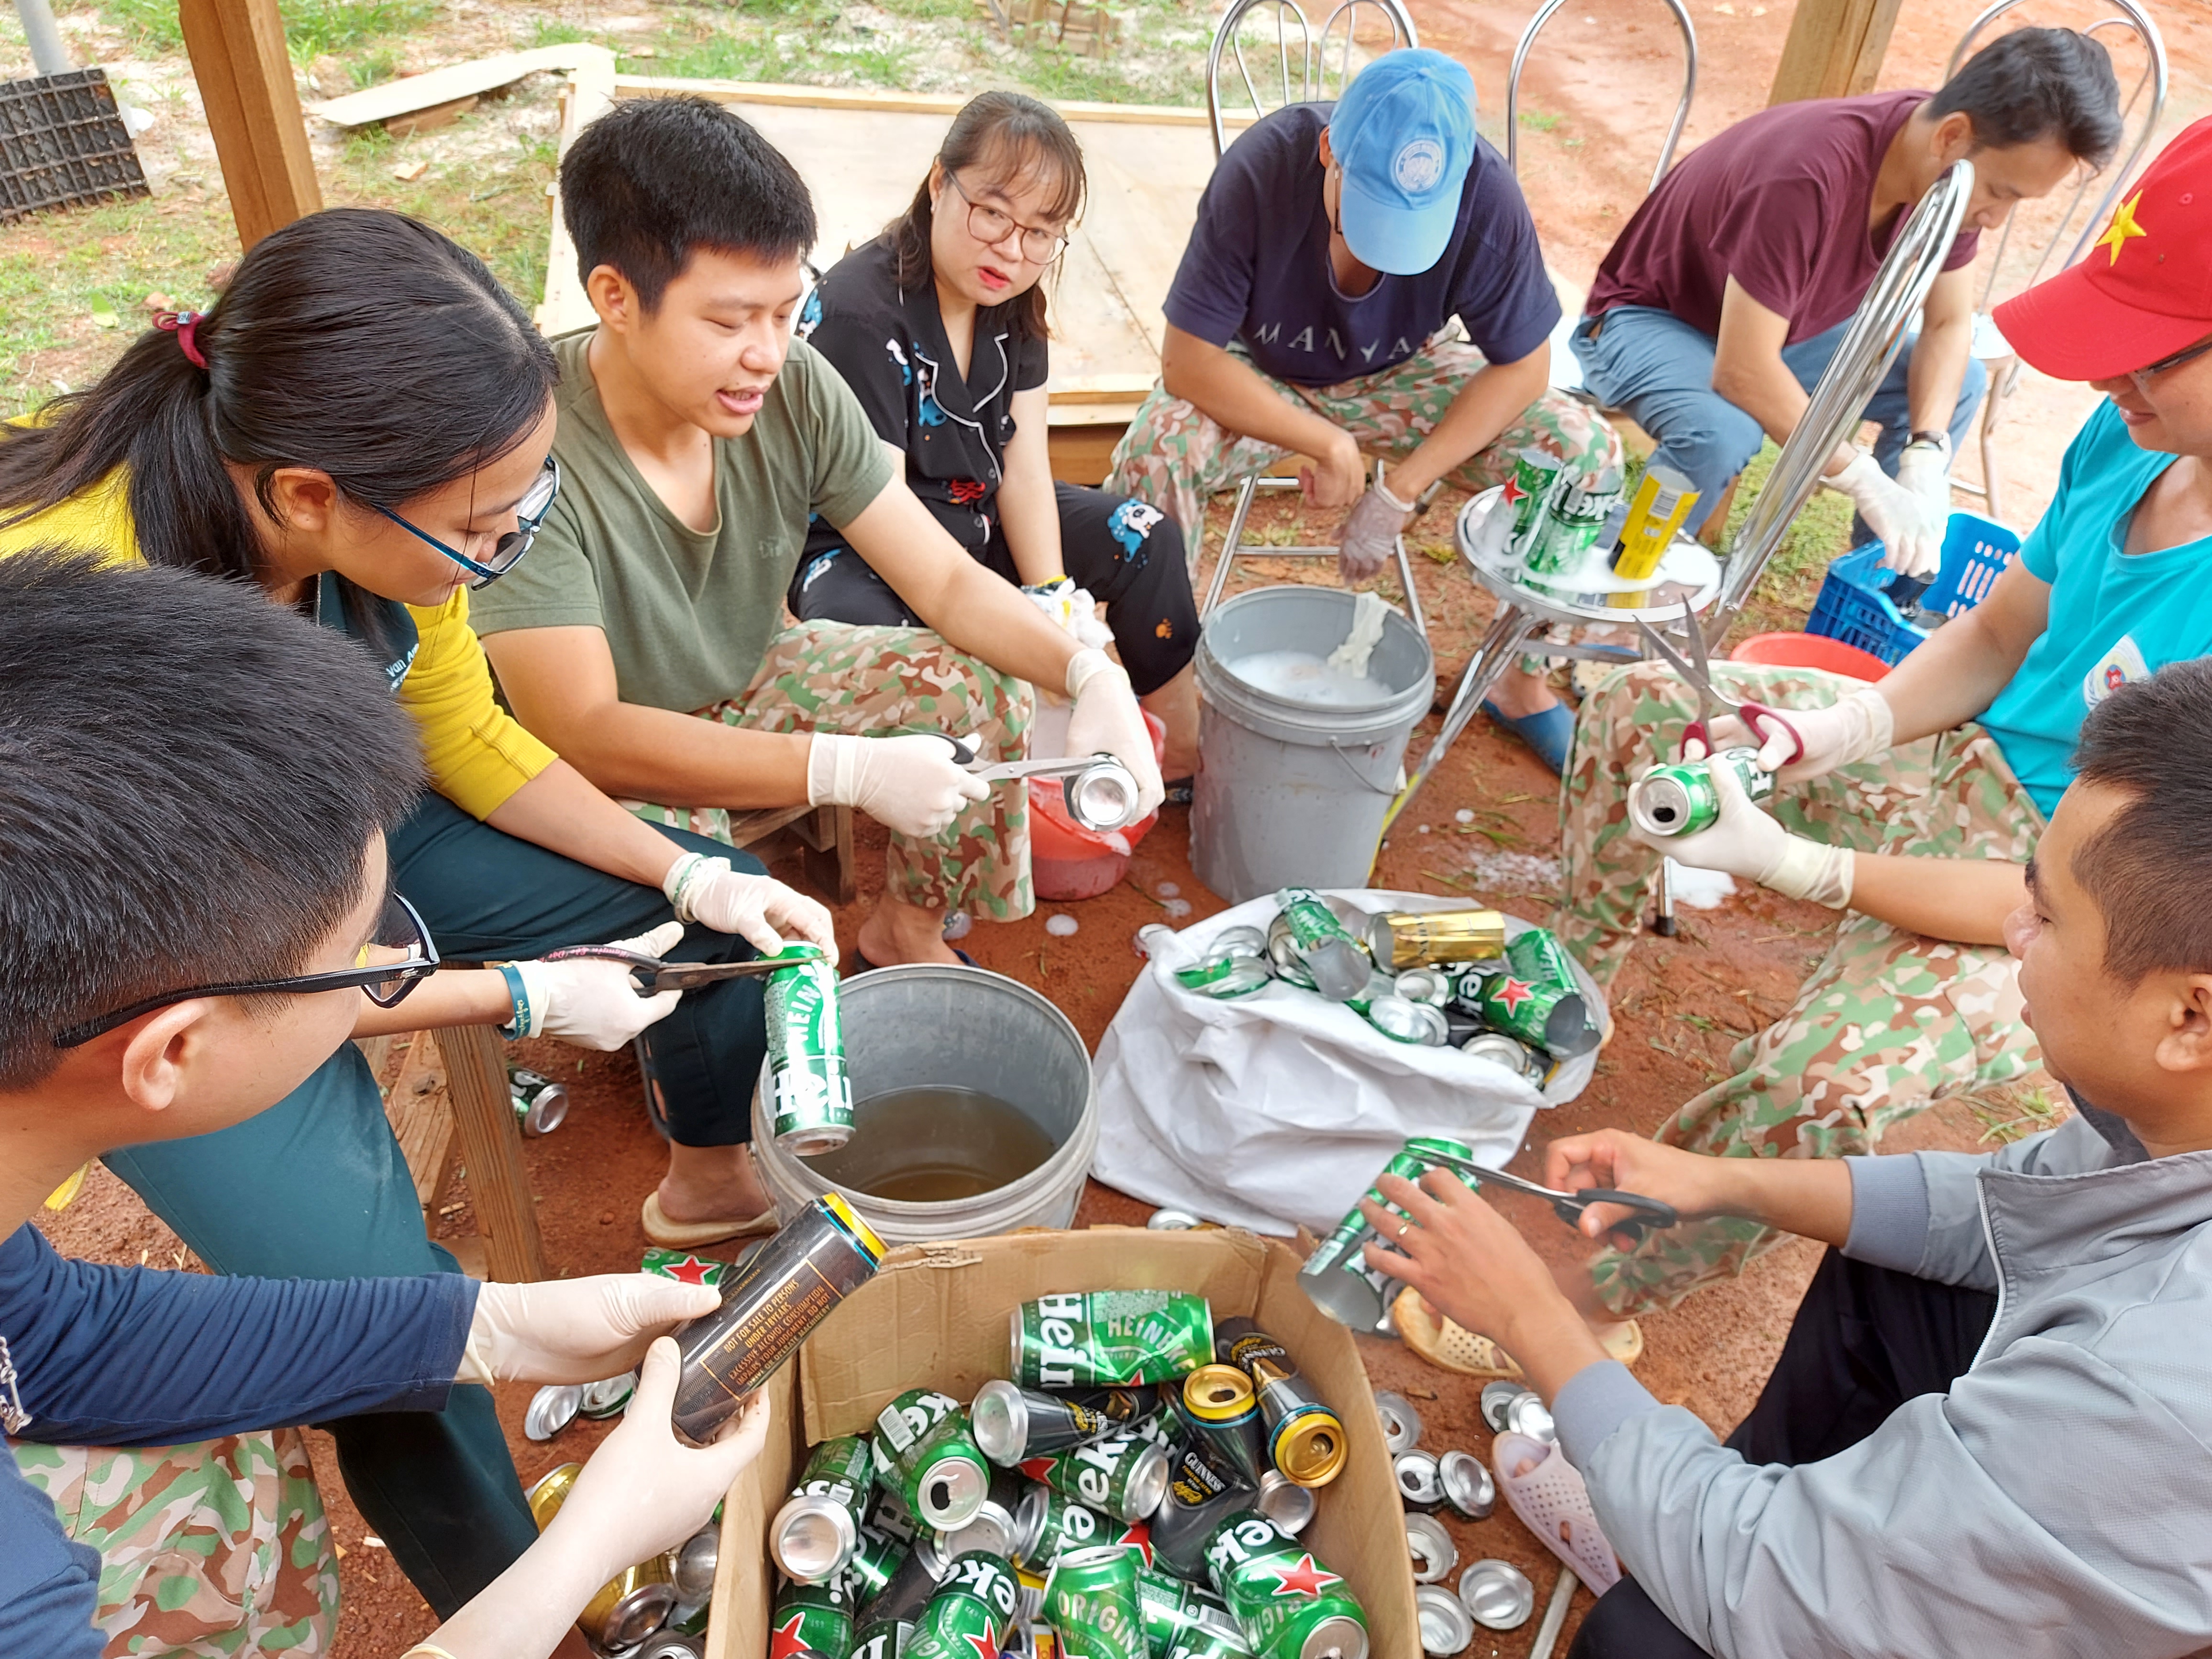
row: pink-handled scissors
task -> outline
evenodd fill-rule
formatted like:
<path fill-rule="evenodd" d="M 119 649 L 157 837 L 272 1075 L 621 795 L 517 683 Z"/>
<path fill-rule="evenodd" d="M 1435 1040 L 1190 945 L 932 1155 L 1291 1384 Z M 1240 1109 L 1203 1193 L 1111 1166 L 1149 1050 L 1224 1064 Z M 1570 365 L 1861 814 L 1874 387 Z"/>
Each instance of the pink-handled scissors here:
<path fill-rule="evenodd" d="M 1721 695 L 1711 684 L 1705 637 L 1689 604 L 1684 603 L 1684 624 L 1694 664 L 1684 659 L 1665 638 L 1639 617 L 1636 624 L 1645 640 L 1698 694 L 1698 716 L 1684 731 L 1684 744 L 1694 738 L 1711 754 L 1714 747 L 1710 733 L 1716 706 L 1737 718 L 1751 735 L 1753 744 L 1763 748 L 1771 733 L 1756 723 L 1762 719 L 1789 736 L 1793 746 L 1784 764 L 1800 759 L 1805 751 L 1804 741 L 1791 720 L 1781 712 L 1757 701 L 1735 702 Z"/>

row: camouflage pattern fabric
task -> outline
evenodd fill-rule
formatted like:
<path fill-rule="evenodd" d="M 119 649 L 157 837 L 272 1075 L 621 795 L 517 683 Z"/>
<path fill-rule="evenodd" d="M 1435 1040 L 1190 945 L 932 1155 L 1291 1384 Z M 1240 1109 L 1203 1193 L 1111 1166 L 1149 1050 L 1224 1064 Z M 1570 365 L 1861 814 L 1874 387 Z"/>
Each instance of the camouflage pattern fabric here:
<path fill-rule="evenodd" d="M 2040 1066 L 2039 1050 L 2023 1019 L 2014 961 L 2004 950 L 1928 939 L 1851 912 L 1786 1016 L 1731 1052 L 1732 1075 L 1688 1102 L 1656 1131 L 1656 1140 L 1717 1156 L 1834 1158 L 1874 1152 L 1887 1127 L 1966 1090 L 2019 1079 Z M 1554 927 L 1601 983 L 1611 984 L 1634 943 L 1653 901 L 1660 855 L 1632 836 L 1625 807 L 1628 783 L 1663 757 L 1674 756 L 1696 698 L 1668 669 L 1646 663 L 1613 672 L 1583 704 L 1562 798 L 1563 896 Z M 2045 821 L 1989 734 L 1972 724 L 1779 790 L 1765 807 L 1791 832 L 1859 851 L 2026 862 Z M 1750 1222 L 1717 1219 L 1650 1234 L 1633 1252 L 1605 1251 L 1593 1267 L 1601 1299 L 1621 1316 L 1674 1304 L 1696 1287 L 1735 1273 L 1782 1237 Z M 1752 696 L 1780 708 L 1826 706 L 1856 683 L 1815 671 L 1716 663 L 1713 681 L 1729 696 Z"/>
<path fill-rule="evenodd" d="M 817 622 L 795 623 L 775 637 L 745 693 L 695 713 L 732 726 L 777 732 L 822 731 L 878 736 L 935 732 L 975 738 L 984 762 L 1024 757 L 1035 707 L 1030 686 L 953 647 L 931 630 Z M 1016 921 L 1033 911 L 1026 789 L 1002 785 L 963 812 L 937 837 L 918 838 L 891 832 L 886 859 L 886 892 L 906 903 L 933 910 L 965 909 L 982 921 Z M 732 811 L 719 808 L 630 804 L 646 819 L 730 841 Z"/>
<path fill-rule="evenodd" d="M 298 1430 L 289 1427 L 163 1448 L 76 1448 L 11 1442 L 16 1463 L 28 1480 L 48 1496 L 70 1536 L 102 1556 L 96 1622 L 106 1638 L 105 1659 L 156 1654 L 186 1659 L 313 1659 L 329 1651 L 339 1609 L 339 1583 L 335 1552 L 304 1442 Z"/>
<path fill-rule="evenodd" d="M 1157 382 L 1114 452 L 1105 489 L 1148 502 L 1164 512 L 1184 532 L 1187 556 L 1194 574 L 1201 551 L 1200 524 L 1206 498 L 1275 465 L 1288 453 L 1259 439 L 1232 434 L 1188 402 L 1173 398 Z M 1326 387 L 1300 386 L 1261 375 L 1284 400 L 1310 410 L 1353 437 L 1365 453 L 1394 461 L 1407 456 L 1426 438 L 1472 376 L 1488 364 L 1481 353 L 1466 341 L 1437 338 L 1408 360 L 1382 372 Z M 1529 406 L 1491 443 L 1445 477 L 1448 483 L 1473 491 L 1503 483 L 1519 450 L 1535 447 L 1556 454 L 1588 480 L 1623 461 L 1620 440 L 1608 422 L 1591 406 L 1553 388 Z"/>

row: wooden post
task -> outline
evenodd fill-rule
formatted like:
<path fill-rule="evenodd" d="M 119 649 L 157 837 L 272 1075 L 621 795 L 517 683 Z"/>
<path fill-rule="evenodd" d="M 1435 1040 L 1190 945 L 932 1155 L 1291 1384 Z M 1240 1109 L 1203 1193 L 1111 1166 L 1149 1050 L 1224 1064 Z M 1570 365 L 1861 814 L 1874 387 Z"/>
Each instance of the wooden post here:
<path fill-rule="evenodd" d="M 320 209 L 322 204 L 276 0 L 180 0 L 180 23 L 243 246 L 248 249 L 274 229 Z"/>
<path fill-rule="evenodd" d="M 1900 0 L 1799 0 L 1770 94 L 1769 106 L 1799 100 L 1860 94 L 1874 89 L 1900 6 Z"/>
<path fill-rule="evenodd" d="M 436 1030 L 447 1075 L 448 1095 L 465 1165 L 470 1200 L 485 1242 L 489 1278 L 503 1282 L 539 1281 L 549 1275 L 522 1152 L 520 1131 L 509 1094 L 501 1046 L 490 1027 L 477 1025 Z"/>

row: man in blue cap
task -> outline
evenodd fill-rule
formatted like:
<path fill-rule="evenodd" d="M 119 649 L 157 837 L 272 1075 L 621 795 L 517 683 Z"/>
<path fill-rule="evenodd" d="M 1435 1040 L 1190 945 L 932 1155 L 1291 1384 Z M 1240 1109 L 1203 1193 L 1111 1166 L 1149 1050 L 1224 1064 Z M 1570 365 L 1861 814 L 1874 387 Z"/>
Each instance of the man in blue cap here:
<path fill-rule="evenodd" d="M 1195 560 L 1205 499 L 1292 453 L 1310 458 L 1300 478 L 1310 506 L 1349 510 L 1339 542 L 1341 574 L 1356 582 L 1380 571 L 1418 496 L 1437 480 L 1477 489 L 1504 482 L 1522 449 L 1546 451 L 1587 483 L 1621 461 L 1618 439 L 1591 408 L 1550 389 L 1548 337 L 1561 316 L 1526 205 L 1501 155 L 1474 134 L 1474 89 L 1465 68 L 1439 52 L 1411 48 L 1387 53 L 1359 72 L 1338 102 L 1291 105 L 1255 123 L 1227 149 L 1208 185 L 1168 299 L 1161 378 L 1116 449 L 1109 489 L 1147 501 L 1178 522 Z M 1534 676 L 1508 676 L 1490 709 L 1558 769 L 1573 720 Z M 1366 455 L 1390 461 L 1386 480 L 1367 482 Z M 1467 337 L 1444 337 L 1455 316 Z"/>

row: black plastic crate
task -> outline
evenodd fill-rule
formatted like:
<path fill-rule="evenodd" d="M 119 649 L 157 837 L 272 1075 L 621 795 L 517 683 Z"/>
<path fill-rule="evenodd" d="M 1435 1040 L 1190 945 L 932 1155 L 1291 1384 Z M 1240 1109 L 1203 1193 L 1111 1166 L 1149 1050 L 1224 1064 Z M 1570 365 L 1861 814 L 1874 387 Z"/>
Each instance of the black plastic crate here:
<path fill-rule="evenodd" d="M 103 70 L 94 68 L 0 84 L 0 223 L 63 206 L 151 194 L 133 143 Z"/>

